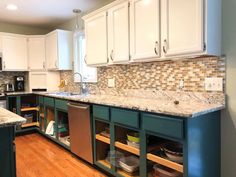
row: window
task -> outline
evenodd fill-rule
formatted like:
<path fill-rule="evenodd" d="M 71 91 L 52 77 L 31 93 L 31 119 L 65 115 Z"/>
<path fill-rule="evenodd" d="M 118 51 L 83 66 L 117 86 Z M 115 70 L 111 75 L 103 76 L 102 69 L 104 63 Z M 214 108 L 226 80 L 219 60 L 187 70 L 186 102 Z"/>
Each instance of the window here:
<path fill-rule="evenodd" d="M 83 82 L 97 82 L 97 68 L 87 66 L 84 59 L 86 54 L 85 53 L 86 46 L 85 41 L 85 37 L 84 32 L 80 30 L 81 31 L 75 31 L 74 34 L 74 73 L 80 73 L 82 76 Z M 74 77 L 74 82 L 81 82 L 79 76 L 75 74 Z"/>

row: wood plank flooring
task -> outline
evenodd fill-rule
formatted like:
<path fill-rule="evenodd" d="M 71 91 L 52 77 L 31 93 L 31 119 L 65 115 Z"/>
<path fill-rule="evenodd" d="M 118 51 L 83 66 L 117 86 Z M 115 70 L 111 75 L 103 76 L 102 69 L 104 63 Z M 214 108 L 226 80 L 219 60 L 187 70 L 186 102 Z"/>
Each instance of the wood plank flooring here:
<path fill-rule="evenodd" d="M 32 134 L 16 137 L 15 144 L 16 142 L 16 157 L 17 173 L 17 177 L 104 177 L 106 176 L 95 169 L 89 165 L 81 161 L 65 150 L 61 147 L 50 141 L 38 134 Z"/>

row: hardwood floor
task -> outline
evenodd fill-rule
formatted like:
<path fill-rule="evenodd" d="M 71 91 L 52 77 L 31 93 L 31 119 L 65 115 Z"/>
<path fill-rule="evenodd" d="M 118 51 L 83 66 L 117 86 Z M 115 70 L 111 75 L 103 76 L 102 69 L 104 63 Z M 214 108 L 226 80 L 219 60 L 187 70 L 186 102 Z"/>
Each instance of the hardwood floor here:
<path fill-rule="evenodd" d="M 32 134 L 16 137 L 15 144 L 16 142 L 16 157 L 17 173 L 17 177 L 104 177 L 106 176 L 87 164 L 74 157 L 74 156 L 59 146 L 38 134 Z"/>

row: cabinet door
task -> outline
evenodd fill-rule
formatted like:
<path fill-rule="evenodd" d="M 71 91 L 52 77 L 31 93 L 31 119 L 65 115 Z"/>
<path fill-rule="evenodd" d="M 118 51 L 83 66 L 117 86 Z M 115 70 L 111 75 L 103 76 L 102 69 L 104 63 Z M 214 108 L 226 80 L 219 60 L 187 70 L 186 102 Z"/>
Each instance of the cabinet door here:
<path fill-rule="evenodd" d="M 163 12 L 162 13 L 162 44 L 163 54 L 166 56 L 173 56 L 178 55 L 191 54 L 195 53 L 202 52 L 204 47 L 203 46 L 203 0 L 177 0 L 179 1 L 171 0 L 165 0 L 162 5 Z"/>
<path fill-rule="evenodd" d="M 134 60 L 138 60 L 149 59 L 155 57 L 159 58 L 160 54 L 160 44 L 159 46 L 160 40 L 160 14 L 159 16 L 160 9 L 159 4 L 160 6 L 160 1 L 158 0 L 133 0 L 131 1 L 130 12 L 130 35 L 131 59 Z"/>
<path fill-rule="evenodd" d="M 123 62 L 125 61 L 129 61 L 129 7 L 129 3 L 128 1 L 126 2 L 118 5 L 108 10 L 108 55 L 110 62 L 117 63 Z"/>
<path fill-rule="evenodd" d="M 29 66 L 30 70 L 45 70 L 45 38 L 43 37 L 35 37 L 33 38 L 29 38 L 28 41 L 28 48 Z"/>
<path fill-rule="evenodd" d="M 57 36 L 57 32 L 53 32 L 55 33 L 50 33 L 50 34 L 46 36 L 46 55 L 47 69 L 57 69 L 58 67 L 58 49 Z"/>
<path fill-rule="evenodd" d="M 3 36 L 2 39 L 2 47 L 3 53 L 2 51 L 3 59 L 3 70 L 21 70 L 25 71 L 28 70 L 28 66 L 27 49 L 27 38 L 22 36 Z"/>
<path fill-rule="evenodd" d="M 47 73 L 45 72 L 30 72 L 29 75 L 29 88 L 31 92 L 32 90 L 33 89 L 46 89 L 47 87 Z"/>
<path fill-rule="evenodd" d="M 86 61 L 87 65 L 102 65 L 107 64 L 107 19 L 106 12 L 102 12 L 85 20 L 85 28 L 86 48 Z"/>

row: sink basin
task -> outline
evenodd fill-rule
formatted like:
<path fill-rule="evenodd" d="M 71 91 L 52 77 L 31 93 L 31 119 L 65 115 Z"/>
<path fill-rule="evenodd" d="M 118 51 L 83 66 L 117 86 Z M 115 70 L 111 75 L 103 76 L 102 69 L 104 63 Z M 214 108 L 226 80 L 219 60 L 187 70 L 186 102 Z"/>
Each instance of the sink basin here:
<path fill-rule="evenodd" d="M 49 95 L 62 96 L 77 96 L 82 94 L 75 92 L 57 92 L 55 93 L 46 93 Z"/>

